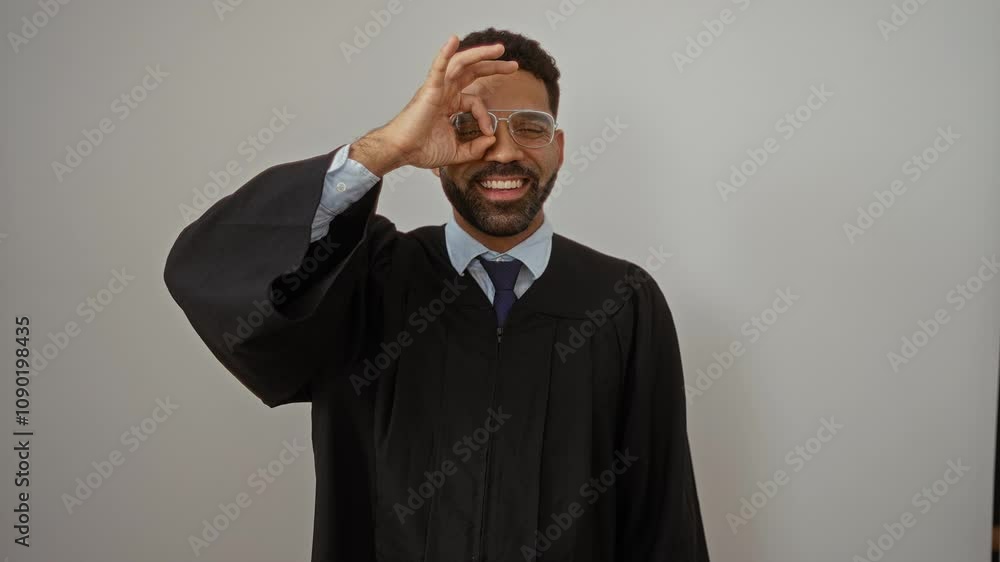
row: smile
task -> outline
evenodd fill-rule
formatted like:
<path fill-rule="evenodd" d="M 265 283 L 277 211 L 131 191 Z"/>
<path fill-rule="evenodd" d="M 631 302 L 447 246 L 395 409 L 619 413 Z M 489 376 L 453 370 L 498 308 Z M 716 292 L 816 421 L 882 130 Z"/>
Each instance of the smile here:
<path fill-rule="evenodd" d="M 476 182 L 480 187 L 491 190 L 514 190 L 519 189 L 527 185 L 531 181 L 527 178 L 499 178 L 497 179 L 487 179 L 477 182 Z"/>
<path fill-rule="evenodd" d="M 511 201 L 519 199 L 525 195 L 532 183 L 532 179 L 525 177 L 490 177 L 473 183 L 478 186 L 479 190 L 487 200 L 494 201 Z"/>

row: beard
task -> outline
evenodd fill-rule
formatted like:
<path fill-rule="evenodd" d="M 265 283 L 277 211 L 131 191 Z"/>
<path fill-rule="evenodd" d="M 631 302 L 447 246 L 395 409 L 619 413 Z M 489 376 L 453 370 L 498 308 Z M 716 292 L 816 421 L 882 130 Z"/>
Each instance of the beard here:
<path fill-rule="evenodd" d="M 543 185 L 539 183 L 538 174 L 514 162 L 504 164 L 494 162 L 477 171 L 469 180 L 464 187 L 460 187 L 448 176 L 444 167 L 440 171 L 440 179 L 446 196 L 459 215 L 478 230 L 491 236 L 501 237 L 515 235 L 524 231 L 542 209 L 543 204 L 549 196 L 556 182 L 557 172 Z M 478 184 L 478 180 L 492 175 L 525 176 L 529 184 L 524 195 L 513 201 L 492 201 L 484 196 Z"/>

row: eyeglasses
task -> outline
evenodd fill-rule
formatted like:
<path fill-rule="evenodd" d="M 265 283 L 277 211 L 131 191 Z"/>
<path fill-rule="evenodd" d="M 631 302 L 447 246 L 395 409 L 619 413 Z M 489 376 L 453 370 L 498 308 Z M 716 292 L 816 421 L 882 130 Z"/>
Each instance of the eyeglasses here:
<path fill-rule="evenodd" d="M 512 138 L 516 143 L 527 148 L 539 148 L 552 143 L 557 124 L 553 116 L 543 111 L 531 110 L 493 109 L 488 111 L 492 125 L 489 133 L 494 134 L 500 121 L 506 121 Z M 455 129 L 459 142 L 465 142 L 471 141 L 483 135 L 477 119 L 471 112 L 454 113 L 449 119 Z M 504 118 L 497 117 L 493 112 L 511 112 L 509 116 Z"/>

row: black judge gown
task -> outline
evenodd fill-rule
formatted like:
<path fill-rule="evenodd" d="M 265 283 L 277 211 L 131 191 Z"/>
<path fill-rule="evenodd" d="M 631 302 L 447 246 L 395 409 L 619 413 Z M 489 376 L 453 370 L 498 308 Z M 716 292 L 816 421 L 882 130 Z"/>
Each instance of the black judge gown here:
<path fill-rule="evenodd" d="M 458 275 L 448 258 L 442 224 L 403 232 L 375 211 L 382 181 L 332 221 L 327 236 L 311 244 L 311 225 L 331 160 L 341 147 L 330 153 L 268 168 L 219 201 L 180 233 L 167 258 L 164 276 L 167 287 L 204 343 L 234 376 L 268 406 L 310 401 L 316 479 L 312 561 L 348 562 L 511 562 L 529 560 L 571 562 L 705 562 L 708 556 L 688 441 L 681 357 L 671 312 L 656 282 L 639 266 L 598 252 L 555 233 L 547 269 L 514 304 L 500 334 L 490 301 L 471 277 Z"/>

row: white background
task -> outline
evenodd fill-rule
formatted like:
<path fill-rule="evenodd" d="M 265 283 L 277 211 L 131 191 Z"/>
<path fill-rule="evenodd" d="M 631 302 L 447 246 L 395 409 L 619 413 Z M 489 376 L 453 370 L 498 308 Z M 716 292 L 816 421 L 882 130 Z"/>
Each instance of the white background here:
<path fill-rule="evenodd" d="M 559 121 L 567 137 L 564 172 L 573 176 L 547 206 L 556 231 L 607 253 L 644 263 L 653 247 L 672 254 L 654 273 L 674 312 L 689 386 L 736 341 L 745 352 L 706 380 L 689 405 L 690 437 L 711 556 L 717 561 L 853 561 L 908 510 L 917 522 L 884 554 L 886 561 L 980 561 L 988 558 L 1000 331 L 1000 276 L 992 277 L 959 311 L 948 295 L 1000 251 L 1000 188 L 997 171 L 1000 4 L 987 0 L 929 0 L 895 30 L 884 30 L 900 0 L 612 2 L 604 0 L 483 3 L 404 0 L 383 26 L 370 11 L 386 10 L 387 2 L 245 1 L 228 12 L 209 2 L 75 1 L 63 6 L 26 43 L 11 39 L 41 7 L 35 2 L 4 3 L 1 30 L 8 34 L 0 59 L 4 71 L 0 261 L 3 308 L 0 359 L 12 365 L 14 316 L 30 315 L 36 352 L 74 321 L 80 329 L 32 378 L 32 548 L 13 545 L 14 439 L 5 444 L 1 549 L 13 561 L 308 560 L 315 482 L 310 451 L 299 457 L 259 494 L 247 477 L 277 458 L 286 441 L 309 442 L 308 404 L 267 409 L 216 362 L 165 291 L 161 269 L 178 232 L 217 197 L 203 187 L 233 159 L 240 167 L 222 196 L 270 165 L 322 154 L 387 121 L 410 99 L 444 39 L 493 25 L 527 34 L 553 53 L 563 74 Z M 450 211 L 436 178 L 424 170 L 405 170 L 386 185 L 379 209 L 402 229 L 445 222 Z M 197 558 L 188 541 L 242 491 L 253 501 Z M 742 187 L 723 198 L 717 185 L 772 136 L 779 147 Z M 126 460 L 70 513 L 63 500 L 116 449 Z M 940 308 L 949 318 L 897 372 L 888 359 Z M 735 532 L 729 517 L 781 468 L 790 478 Z M 167 398 L 179 407 L 133 451 L 119 439 Z M 949 459 L 971 468 L 924 514 L 912 498 L 945 475 Z M 106 117 L 115 128 L 68 173 L 52 169 Z M 959 137 L 918 179 L 903 167 L 950 127 Z M 275 107 L 296 116 L 252 159 L 239 145 L 269 123 Z M 834 93 L 787 140 L 778 121 L 808 102 L 813 86 Z M 844 231 L 898 179 L 905 188 L 864 232 L 850 238 Z M 133 91 L 157 64 L 167 75 L 126 116 L 114 99 Z M 805 462 L 788 458 L 817 435 L 824 418 L 845 426 Z M 122 270 L 135 278 L 98 311 L 88 303 Z M 13 378 L 3 381 L 3 430 L 13 431 Z M 783 314 L 765 312 L 786 288 L 799 297 Z M 597 142 L 608 119 L 628 125 L 611 143 Z M 755 340 L 743 324 L 764 314 L 774 322 Z M 602 149 L 591 161 L 579 150 L 583 145 Z M 348 58 L 343 44 L 364 45 Z M 728 8 L 730 23 L 712 24 Z"/>

